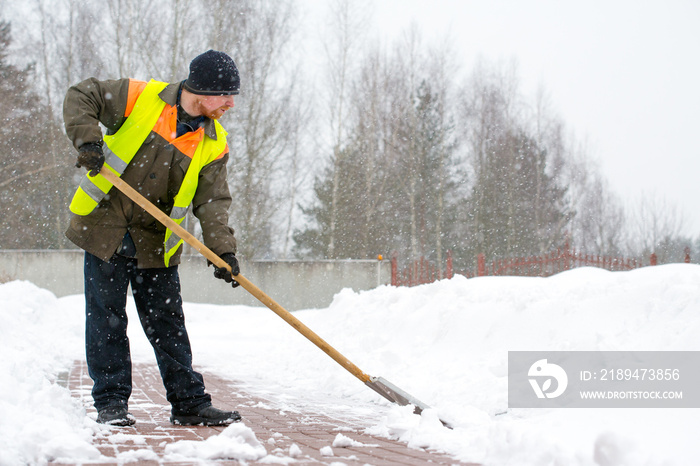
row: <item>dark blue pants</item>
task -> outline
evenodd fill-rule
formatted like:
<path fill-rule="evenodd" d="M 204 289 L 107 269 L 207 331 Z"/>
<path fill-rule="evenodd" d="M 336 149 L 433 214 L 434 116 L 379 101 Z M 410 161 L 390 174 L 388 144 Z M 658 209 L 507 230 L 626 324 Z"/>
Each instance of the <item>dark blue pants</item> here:
<path fill-rule="evenodd" d="M 141 324 L 149 341 L 153 347 L 168 398 L 174 414 L 190 412 L 211 403 L 211 396 L 206 394 L 202 376 L 193 370 L 191 348 L 185 325 L 177 267 L 150 269 L 137 269 L 135 259 L 115 254 L 108 263 L 86 252 L 84 268 L 86 305 L 86 354 L 89 373 L 94 382 L 92 393 L 96 409 L 118 405 L 126 406 L 132 390 L 131 356 L 127 334 L 127 315 L 125 311 L 128 288 L 130 284 Z"/>

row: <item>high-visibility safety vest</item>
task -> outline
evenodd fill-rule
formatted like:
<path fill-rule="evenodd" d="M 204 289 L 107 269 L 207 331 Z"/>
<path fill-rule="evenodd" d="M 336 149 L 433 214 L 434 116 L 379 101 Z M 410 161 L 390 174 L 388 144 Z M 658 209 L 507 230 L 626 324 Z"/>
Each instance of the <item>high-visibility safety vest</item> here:
<path fill-rule="evenodd" d="M 126 168 L 164 113 L 168 112 L 172 107 L 166 104 L 158 95 L 169 83 L 151 80 L 145 87 L 135 103 L 133 109 L 124 123 L 116 134 L 104 136 L 105 167 L 121 177 Z M 205 134 L 202 127 L 192 133 L 188 133 L 182 137 L 198 138 L 198 143 L 182 184 L 175 198 L 170 218 L 179 224 L 183 221 L 196 192 L 200 170 L 224 153 L 227 146 L 227 133 L 219 123 L 215 121 L 217 140 L 212 139 Z M 91 177 L 86 174 L 73 197 L 70 207 L 71 212 L 83 216 L 90 214 L 105 197 L 113 185 L 100 174 Z M 184 242 L 168 228 L 164 240 L 164 265 L 168 267 L 171 258 Z M 176 133 L 168 135 L 160 134 L 170 142 L 176 140 Z"/>

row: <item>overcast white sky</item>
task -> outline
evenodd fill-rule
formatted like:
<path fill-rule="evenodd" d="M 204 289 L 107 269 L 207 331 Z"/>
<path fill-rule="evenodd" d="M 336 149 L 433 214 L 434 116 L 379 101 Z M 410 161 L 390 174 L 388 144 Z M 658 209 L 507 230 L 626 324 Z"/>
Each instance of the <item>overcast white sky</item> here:
<path fill-rule="evenodd" d="M 391 36 L 399 34 L 414 22 L 428 41 L 443 37 L 449 31 L 462 55 L 465 68 L 469 69 L 479 55 L 491 60 L 518 60 L 524 95 L 532 96 L 540 83 L 550 94 L 554 108 L 580 140 L 587 139 L 592 156 L 599 160 L 612 189 L 626 201 L 635 202 L 646 192 L 677 206 L 685 217 L 685 233 L 694 237 L 700 235 L 700 212 L 696 204 L 700 196 L 700 116 L 700 0 L 597 0 L 575 1 L 549 0 L 373 0 L 375 31 Z M 320 0 L 301 0 L 301 4 L 314 15 L 325 11 L 327 2 Z"/>

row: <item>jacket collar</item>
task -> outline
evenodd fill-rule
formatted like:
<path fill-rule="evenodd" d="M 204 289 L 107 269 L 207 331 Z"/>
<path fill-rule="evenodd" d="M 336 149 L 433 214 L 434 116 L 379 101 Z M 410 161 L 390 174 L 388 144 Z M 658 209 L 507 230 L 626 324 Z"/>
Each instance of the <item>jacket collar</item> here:
<path fill-rule="evenodd" d="M 167 104 L 174 107 L 177 105 L 178 94 L 182 83 L 178 82 L 179 83 L 170 83 L 159 93 L 159 97 Z M 203 126 L 205 134 L 210 138 L 214 140 L 217 140 L 215 121 L 205 117 Z"/>

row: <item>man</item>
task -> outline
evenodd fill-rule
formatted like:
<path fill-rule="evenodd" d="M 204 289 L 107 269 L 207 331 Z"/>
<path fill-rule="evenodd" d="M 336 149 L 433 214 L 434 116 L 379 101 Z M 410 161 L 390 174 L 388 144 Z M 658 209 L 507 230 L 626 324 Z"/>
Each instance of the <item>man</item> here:
<path fill-rule="evenodd" d="M 178 272 L 182 241 L 110 184 L 98 171 L 106 165 L 177 222 L 181 222 L 190 204 L 201 225 L 204 243 L 231 266 L 231 271 L 216 267 L 215 276 L 237 286 L 233 276 L 239 273 L 234 232 L 228 225 L 228 209 L 232 200 L 228 189 L 226 167 L 229 155 L 225 131 L 217 120 L 234 105 L 233 96 L 239 94 L 240 78 L 234 61 L 226 53 L 210 50 L 192 60 L 187 80 L 172 84 L 155 81 L 146 82 L 129 79 L 101 81 L 91 78 L 69 88 L 64 103 L 65 130 L 78 151 L 76 166 L 88 169 L 69 206 L 73 214 L 66 236 L 85 251 L 86 355 L 89 373 L 94 382 L 92 393 L 99 423 L 123 426 L 133 425 L 136 419 L 127 411 L 131 390 L 131 365 L 125 308 L 127 289 L 130 284 L 141 324 L 153 348 L 171 407 L 171 423 L 186 425 L 225 425 L 240 420 L 239 412 L 219 410 L 213 407 L 201 375 L 192 369 L 192 353 L 185 326 Z M 100 124 L 107 129 L 104 138 Z"/>

